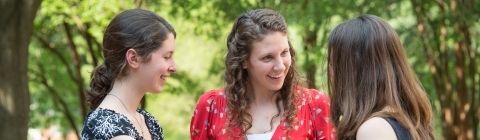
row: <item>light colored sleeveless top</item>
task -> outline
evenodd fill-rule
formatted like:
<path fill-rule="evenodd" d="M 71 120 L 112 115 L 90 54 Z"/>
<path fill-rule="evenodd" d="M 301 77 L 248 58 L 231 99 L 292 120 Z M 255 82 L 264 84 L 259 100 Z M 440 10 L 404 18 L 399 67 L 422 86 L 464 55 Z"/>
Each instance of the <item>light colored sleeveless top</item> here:
<path fill-rule="evenodd" d="M 262 134 L 251 134 L 246 136 L 246 140 L 270 140 L 272 137 L 274 133 L 274 131 L 270 132 Z"/>

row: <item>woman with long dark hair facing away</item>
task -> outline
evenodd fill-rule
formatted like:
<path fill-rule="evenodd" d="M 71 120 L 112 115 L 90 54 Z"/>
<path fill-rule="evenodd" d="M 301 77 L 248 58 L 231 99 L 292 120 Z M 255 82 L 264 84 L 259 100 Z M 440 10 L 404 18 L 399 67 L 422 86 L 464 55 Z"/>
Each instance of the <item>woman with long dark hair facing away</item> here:
<path fill-rule="evenodd" d="M 116 16 L 110 23 L 106 29 L 103 40 L 103 54 L 105 58 L 104 63 L 95 68 L 91 75 L 92 79 L 90 85 L 91 89 L 87 93 L 87 102 L 92 110 L 86 118 L 81 135 L 81 140 L 92 139 L 109 139 L 160 140 L 164 139 L 162 128 L 155 118 L 149 113 L 142 109 L 137 108 L 141 100 L 147 92 L 154 93 L 160 93 L 162 90 L 168 76 L 177 70 L 173 57 L 175 49 L 175 38 L 176 34 L 173 27 L 163 18 L 152 12 L 139 9 L 134 9 L 125 11 Z"/>
<path fill-rule="evenodd" d="M 303 88 L 299 84 L 299 77 L 296 67 L 294 50 L 290 44 L 287 34 L 287 26 L 285 20 L 278 12 L 267 9 L 249 10 L 237 17 L 227 41 L 228 50 L 225 61 L 225 87 L 221 90 L 211 90 L 201 96 L 195 109 L 190 126 L 191 139 L 198 140 L 232 140 L 236 139 L 261 140 L 271 139 L 278 140 L 333 139 L 332 126 L 329 122 L 329 101 L 328 96 L 314 89 Z"/>
<path fill-rule="evenodd" d="M 351 139 L 366 140 L 384 139 L 415 140 L 429 140 L 434 139 L 434 135 L 432 111 L 430 103 L 426 93 L 408 63 L 404 49 L 397 34 L 394 30 L 387 22 L 376 16 L 372 15 L 363 15 L 340 24 L 333 30 L 329 38 L 328 45 L 328 84 L 331 102 L 331 113 L 337 136 L 339 140 Z"/>

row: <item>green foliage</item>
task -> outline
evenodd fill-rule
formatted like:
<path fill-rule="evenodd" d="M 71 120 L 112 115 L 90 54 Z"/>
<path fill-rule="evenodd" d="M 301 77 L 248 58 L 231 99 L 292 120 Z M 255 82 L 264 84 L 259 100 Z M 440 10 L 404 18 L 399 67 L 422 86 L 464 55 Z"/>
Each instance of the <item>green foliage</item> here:
<path fill-rule="evenodd" d="M 99 40 L 100 42 L 103 30 L 113 16 L 123 9 L 128 9 L 125 5 L 126 1 L 98 1 L 94 0 L 76 1 L 70 0 L 66 1 L 52 0 L 44 0 L 37 14 L 34 24 L 34 29 L 32 39 L 29 48 L 29 86 L 32 100 L 30 118 L 30 127 L 35 128 L 46 128 L 52 125 L 58 125 L 64 133 L 69 132 L 72 128 L 80 131 L 85 115 L 81 108 L 85 109 L 84 103 L 80 100 L 88 86 L 90 74 L 95 64 L 101 60 Z M 86 33 L 93 37 L 85 37 Z M 66 34 L 70 32 L 71 38 Z"/>
<path fill-rule="evenodd" d="M 190 120 L 193 114 L 193 110 L 196 104 L 196 99 L 188 94 L 175 94 L 163 92 L 158 95 L 153 95 L 151 94 L 147 95 L 147 103 L 148 105 L 146 109 L 157 119 L 162 126 L 166 139 L 180 140 L 184 140 L 189 139 L 190 134 L 189 130 Z"/>

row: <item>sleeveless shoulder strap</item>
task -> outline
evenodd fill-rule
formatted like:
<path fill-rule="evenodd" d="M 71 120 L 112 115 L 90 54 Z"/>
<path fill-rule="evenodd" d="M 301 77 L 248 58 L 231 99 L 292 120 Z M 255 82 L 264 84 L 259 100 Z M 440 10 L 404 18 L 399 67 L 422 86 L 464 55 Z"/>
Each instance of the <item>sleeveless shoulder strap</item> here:
<path fill-rule="evenodd" d="M 393 119 L 389 118 L 384 118 L 392 127 L 395 132 L 396 136 L 398 140 L 412 140 L 412 138 L 410 132 L 403 126 L 397 121 Z"/>

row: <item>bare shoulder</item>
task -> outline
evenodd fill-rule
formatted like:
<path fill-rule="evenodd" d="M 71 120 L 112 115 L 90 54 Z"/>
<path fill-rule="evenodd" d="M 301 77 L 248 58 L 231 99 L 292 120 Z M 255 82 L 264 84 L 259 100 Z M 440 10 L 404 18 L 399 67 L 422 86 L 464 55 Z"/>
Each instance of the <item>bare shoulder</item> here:
<path fill-rule="evenodd" d="M 118 135 L 120 136 L 116 136 L 110 139 L 111 140 L 135 140 L 135 139 L 127 135 Z"/>
<path fill-rule="evenodd" d="M 359 140 L 387 140 L 385 139 L 392 140 L 397 140 L 396 135 L 393 129 L 389 123 L 384 119 L 379 117 L 374 117 L 366 121 L 361 125 L 356 134 L 356 139 Z"/>

